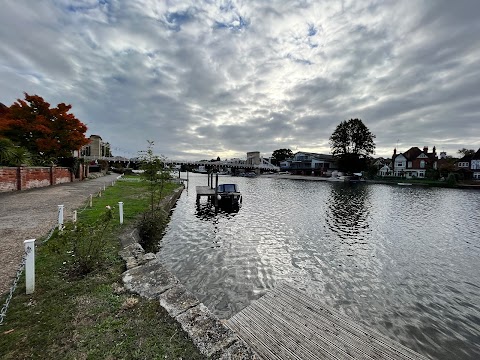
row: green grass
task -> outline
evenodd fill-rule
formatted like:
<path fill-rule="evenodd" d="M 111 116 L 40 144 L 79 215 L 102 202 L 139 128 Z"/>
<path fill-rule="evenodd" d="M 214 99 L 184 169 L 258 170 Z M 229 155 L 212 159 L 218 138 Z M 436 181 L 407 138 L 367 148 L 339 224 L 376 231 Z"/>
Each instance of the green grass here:
<path fill-rule="evenodd" d="M 19 284 L 10 306 L 4 325 L 0 327 L 0 358 L 5 359 L 188 359 L 204 359 L 180 327 L 156 301 L 150 301 L 126 292 L 121 285 L 121 274 L 125 270 L 123 261 L 118 256 L 119 246 L 117 234 L 122 229 L 118 222 L 118 211 L 105 238 L 106 242 L 102 264 L 98 269 L 86 275 L 71 274 L 72 265 L 75 260 L 72 256 L 72 244 L 66 237 L 56 234 L 46 243 L 36 249 L 36 286 L 34 295 L 25 295 L 24 280 Z M 148 190 L 143 182 L 118 181 L 114 187 L 110 187 L 98 198 L 94 198 L 92 209 L 87 209 L 79 215 L 79 221 L 92 224 L 105 210 L 106 204 L 118 208 L 118 201 L 124 201 L 124 217 L 125 225 L 135 220 L 148 206 Z M 171 185 L 168 191 L 174 190 L 175 185 Z"/>

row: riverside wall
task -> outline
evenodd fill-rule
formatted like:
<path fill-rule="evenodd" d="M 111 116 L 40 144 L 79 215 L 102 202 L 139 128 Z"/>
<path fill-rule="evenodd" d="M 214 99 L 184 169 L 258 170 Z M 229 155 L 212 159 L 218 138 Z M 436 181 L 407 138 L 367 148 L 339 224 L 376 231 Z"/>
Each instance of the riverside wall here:
<path fill-rule="evenodd" d="M 179 282 L 177 278 L 164 266 L 159 254 L 146 253 L 139 243 L 139 233 L 135 225 L 127 226 L 119 237 L 123 250 L 120 251 L 120 255 L 126 263 L 127 270 L 122 275 L 124 286 L 127 290 L 146 298 L 158 301 L 163 308 L 179 323 L 200 351 L 210 359 L 233 360 L 259 360 L 258 355 L 230 329 L 223 324 L 214 314 Z M 182 187 L 162 202 L 161 206 L 166 212 L 170 212 L 183 191 Z"/>

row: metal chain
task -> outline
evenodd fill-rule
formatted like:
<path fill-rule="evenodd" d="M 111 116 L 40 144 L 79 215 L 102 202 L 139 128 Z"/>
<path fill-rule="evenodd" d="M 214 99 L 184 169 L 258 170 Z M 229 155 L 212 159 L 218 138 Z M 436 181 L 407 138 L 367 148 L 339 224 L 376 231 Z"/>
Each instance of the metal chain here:
<path fill-rule="evenodd" d="M 78 211 L 77 210 L 77 214 L 80 214 L 86 210 L 90 203 L 90 195 L 87 197 L 86 204 L 82 210 Z"/>
<path fill-rule="evenodd" d="M 4 320 L 6 316 L 10 302 L 13 296 L 13 294 L 17 286 L 19 280 L 22 274 L 25 267 L 26 261 L 28 254 L 32 251 L 31 247 L 27 247 L 27 248 L 23 255 L 22 260 L 18 269 L 17 270 L 15 278 L 8 294 L 6 300 L 1 309 L 0 314 L 0 326 L 3 325 Z"/>
<path fill-rule="evenodd" d="M 41 244 L 45 244 L 52 236 L 55 230 L 58 226 L 57 224 L 52 227 L 47 236 L 41 243 Z M 57 213 L 57 218 L 56 218 L 58 221 L 58 217 L 60 212 L 60 208 L 58 208 Z"/>

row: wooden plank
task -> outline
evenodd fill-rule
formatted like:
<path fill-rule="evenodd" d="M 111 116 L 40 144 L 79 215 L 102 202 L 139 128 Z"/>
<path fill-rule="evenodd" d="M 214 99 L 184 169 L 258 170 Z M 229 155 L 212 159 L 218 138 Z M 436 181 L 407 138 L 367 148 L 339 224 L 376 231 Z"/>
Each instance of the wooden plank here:
<path fill-rule="evenodd" d="M 215 189 L 212 189 L 208 186 L 196 186 L 197 197 L 198 196 L 210 196 L 215 195 Z"/>
<path fill-rule="evenodd" d="M 350 327 L 345 325 L 341 319 L 333 319 L 326 317 L 324 313 L 318 313 L 312 310 L 309 306 L 298 303 L 298 298 L 293 298 L 281 296 L 276 299 L 278 302 L 277 309 L 281 306 L 287 309 L 293 307 L 299 308 L 304 311 L 296 313 L 284 312 L 284 320 L 297 325 L 298 328 L 315 334 L 331 346 L 341 349 L 352 356 L 357 359 L 405 359 L 404 355 L 399 357 L 388 349 L 381 343 L 375 343 L 366 331 L 357 332 Z M 328 311 L 327 315 L 332 316 Z"/>
<path fill-rule="evenodd" d="M 384 347 L 388 351 L 394 352 L 388 355 L 392 357 L 394 353 L 398 353 L 402 356 L 399 359 L 411 358 L 412 359 L 426 358 L 406 347 L 382 334 L 374 330 L 363 325 L 358 324 L 344 315 L 341 314 L 334 309 L 325 305 L 320 305 L 319 303 L 298 290 L 286 285 L 279 287 L 279 292 L 285 292 L 290 294 L 291 298 L 297 303 L 299 302 L 312 311 L 324 311 L 323 314 L 329 314 L 333 322 L 339 325 L 367 343 L 375 342 L 376 347 Z"/>
<path fill-rule="evenodd" d="M 383 359 L 400 360 L 427 359 L 413 351 L 381 334 L 357 323 L 333 309 L 309 297 L 304 293 L 286 284 L 282 284 L 228 320 L 226 324 L 254 349 L 259 355 L 265 359 L 281 360 L 286 359 L 311 360 L 318 359 Z"/>

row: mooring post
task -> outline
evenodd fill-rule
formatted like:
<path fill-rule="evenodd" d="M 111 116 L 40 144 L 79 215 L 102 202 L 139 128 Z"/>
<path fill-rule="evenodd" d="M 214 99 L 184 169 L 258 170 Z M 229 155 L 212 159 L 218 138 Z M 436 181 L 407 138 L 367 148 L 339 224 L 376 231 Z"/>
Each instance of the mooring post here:
<path fill-rule="evenodd" d="M 99 191 L 98 197 L 101 197 L 102 195 L 102 188 L 100 188 Z"/>
<path fill-rule="evenodd" d="M 216 177 L 215 194 L 215 208 L 218 208 L 218 200 L 219 202 L 218 195 L 218 173 L 216 173 Z"/>
<path fill-rule="evenodd" d="M 106 189 L 106 185 L 104 182 L 103 187 L 103 191 L 107 190 Z"/>
<path fill-rule="evenodd" d="M 61 230 L 62 230 L 64 221 L 64 205 L 58 205 L 58 229 Z"/>
<path fill-rule="evenodd" d="M 74 210 L 73 215 L 73 223 L 76 223 L 77 221 L 77 210 Z"/>
<path fill-rule="evenodd" d="M 93 205 L 93 196 L 91 193 L 89 196 L 89 207 L 91 208 Z"/>
<path fill-rule="evenodd" d="M 35 289 L 35 239 L 24 240 L 25 253 L 26 255 L 25 264 L 25 268 L 26 294 L 32 294 Z"/>
<path fill-rule="evenodd" d="M 119 214 L 120 220 L 120 224 L 123 224 L 123 202 L 118 202 L 119 208 Z"/>

